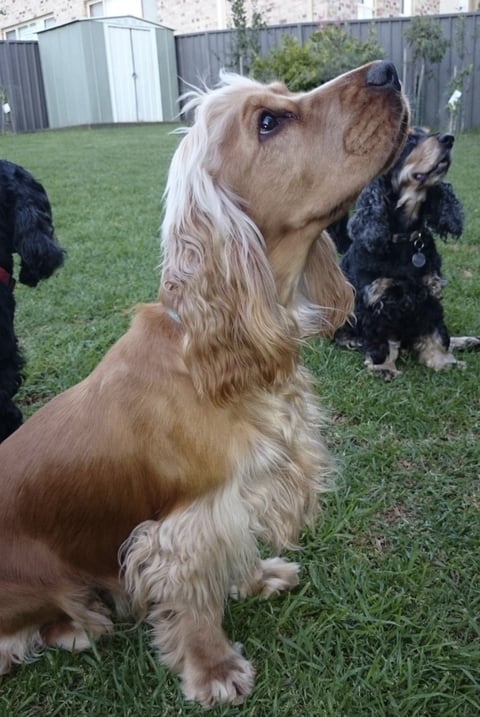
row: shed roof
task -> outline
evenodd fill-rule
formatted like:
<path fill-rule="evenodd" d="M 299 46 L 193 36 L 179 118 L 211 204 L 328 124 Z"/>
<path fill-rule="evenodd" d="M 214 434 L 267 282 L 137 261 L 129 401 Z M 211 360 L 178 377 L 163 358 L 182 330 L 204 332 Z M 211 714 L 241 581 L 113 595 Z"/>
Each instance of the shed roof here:
<path fill-rule="evenodd" d="M 131 15 L 124 15 L 120 16 L 110 16 L 90 18 L 80 18 L 61 24 L 52 26 L 39 31 L 38 34 L 42 34 L 54 31 L 64 27 L 80 23 L 89 23 L 94 22 L 94 23 L 111 21 L 128 20 L 132 21 L 132 25 L 148 25 L 153 27 L 165 29 L 174 32 L 173 28 L 141 18 Z M 122 23 L 127 25 L 129 23 Z"/>

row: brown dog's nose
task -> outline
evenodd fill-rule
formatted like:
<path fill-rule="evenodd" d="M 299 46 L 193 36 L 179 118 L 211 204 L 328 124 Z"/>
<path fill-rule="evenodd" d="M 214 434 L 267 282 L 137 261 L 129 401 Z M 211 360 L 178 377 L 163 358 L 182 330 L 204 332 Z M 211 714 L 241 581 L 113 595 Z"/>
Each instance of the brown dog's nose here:
<path fill-rule="evenodd" d="M 378 61 L 368 71 L 366 77 L 366 85 L 380 88 L 393 88 L 397 90 L 401 90 L 401 87 L 395 65 L 389 61 Z"/>
<path fill-rule="evenodd" d="M 439 143 L 445 146 L 445 147 L 449 149 L 453 146 L 454 142 L 454 136 L 449 134 L 440 134 L 438 138 Z"/>

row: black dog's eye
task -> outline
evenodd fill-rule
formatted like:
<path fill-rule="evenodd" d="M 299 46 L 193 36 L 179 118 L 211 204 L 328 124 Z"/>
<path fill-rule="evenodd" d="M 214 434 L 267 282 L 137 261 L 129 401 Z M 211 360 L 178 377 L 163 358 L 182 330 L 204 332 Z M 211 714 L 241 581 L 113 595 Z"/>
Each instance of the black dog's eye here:
<path fill-rule="evenodd" d="M 413 176 L 414 180 L 420 182 L 425 178 L 425 175 L 421 173 L 414 173 Z"/>
<path fill-rule="evenodd" d="M 265 135 L 275 130 L 279 125 L 279 118 L 268 111 L 263 111 L 260 117 L 259 124 L 259 131 L 260 135 Z"/>
<path fill-rule="evenodd" d="M 449 166 L 449 160 L 445 158 L 439 162 L 435 169 L 438 172 L 443 172 L 448 170 Z"/>

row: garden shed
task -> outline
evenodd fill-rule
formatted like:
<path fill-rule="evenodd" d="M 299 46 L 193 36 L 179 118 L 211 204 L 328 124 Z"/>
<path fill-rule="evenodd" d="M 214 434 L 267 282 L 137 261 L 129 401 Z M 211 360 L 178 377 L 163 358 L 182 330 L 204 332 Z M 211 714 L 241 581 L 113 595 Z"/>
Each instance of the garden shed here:
<path fill-rule="evenodd" d="M 80 125 L 172 121 L 178 113 L 178 85 L 174 38 L 172 29 L 135 17 L 123 16 L 119 17 L 83 19 L 44 30 L 38 36 L 50 127 L 55 128 Z"/>

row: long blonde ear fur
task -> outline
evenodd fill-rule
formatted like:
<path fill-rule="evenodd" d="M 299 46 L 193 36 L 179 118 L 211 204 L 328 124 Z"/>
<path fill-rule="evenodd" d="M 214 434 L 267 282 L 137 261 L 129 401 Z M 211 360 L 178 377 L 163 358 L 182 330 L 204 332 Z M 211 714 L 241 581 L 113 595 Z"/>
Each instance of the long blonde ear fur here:
<path fill-rule="evenodd" d="M 208 108 L 201 107 L 202 111 L 182 141 L 172 161 L 166 191 L 166 209 L 162 232 L 163 261 L 160 294 L 161 301 L 176 312 L 185 331 L 184 360 L 199 395 L 220 403 L 240 392 L 255 386 L 263 387 L 284 379 L 293 369 L 298 350 L 295 340 L 290 335 L 289 319 L 285 310 L 278 302 L 275 283 L 260 231 L 242 208 L 238 199 L 225 187 L 210 168 L 216 166 L 216 158 L 206 154 L 208 149 L 216 146 L 211 136 L 220 117 L 205 119 Z"/>

